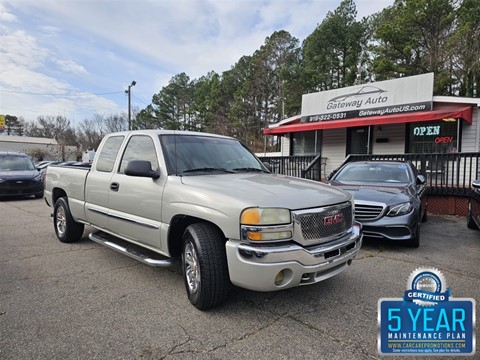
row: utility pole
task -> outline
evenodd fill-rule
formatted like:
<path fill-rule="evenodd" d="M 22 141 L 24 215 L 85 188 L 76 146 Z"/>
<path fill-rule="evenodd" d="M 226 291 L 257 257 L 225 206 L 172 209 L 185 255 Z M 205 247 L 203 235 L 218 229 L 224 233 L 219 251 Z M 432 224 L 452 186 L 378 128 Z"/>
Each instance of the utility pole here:
<path fill-rule="evenodd" d="M 136 81 L 132 81 L 131 85 L 128 86 L 128 90 L 124 90 L 126 91 L 124 92 L 128 94 L 128 129 L 130 132 L 131 128 L 131 87 L 135 86 L 136 85 Z"/>

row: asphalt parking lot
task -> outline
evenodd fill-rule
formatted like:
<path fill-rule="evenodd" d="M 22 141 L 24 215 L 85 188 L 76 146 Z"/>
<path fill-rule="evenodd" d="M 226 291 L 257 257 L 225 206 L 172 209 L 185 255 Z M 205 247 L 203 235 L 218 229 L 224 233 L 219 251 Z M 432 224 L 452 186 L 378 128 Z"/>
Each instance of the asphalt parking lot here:
<path fill-rule="evenodd" d="M 163 269 L 149 267 L 88 240 L 88 227 L 80 243 L 62 244 L 55 238 L 50 211 L 43 200 L 27 199 L 0 199 L 0 359 L 310 359 L 378 359 L 377 346 L 377 303 L 379 298 L 403 296 L 409 274 L 419 267 L 436 267 L 443 273 L 454 297 L 480 299 L 480 232 L 468 229 L 464 218 L 430 215 L 427 223 L 422 224 L 421 248 L 413 249 L 398 244 L 367 240 L 351 268 L 338 276 L 316 285 L 269 293 L 259 293 L 236 288 L 222 307 L 206 312 L 197 311 L 188 301 L 179 269 Z"/>

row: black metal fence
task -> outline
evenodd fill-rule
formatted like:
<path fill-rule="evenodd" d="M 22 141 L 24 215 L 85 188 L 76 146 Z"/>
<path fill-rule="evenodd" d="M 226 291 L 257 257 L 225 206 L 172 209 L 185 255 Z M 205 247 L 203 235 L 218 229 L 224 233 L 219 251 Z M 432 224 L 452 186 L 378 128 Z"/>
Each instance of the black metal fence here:
<path fill-rule="evenodd" d="M 401 154 L 379 155 L 349 155 L 343 162 L 367 160 L 400 160 L 411 161 L 426 178 L 429 189 L 429 193 L 433 195 L 446 195 L 465 196 L 469 194 L 470 186 L 472 181 L 480 178 L 479 164 L 480 152 L 471 153 Z M 307 178 L 320 181 L 328 176 L 325 173 L 325 159 L 318 156 L 292 156 L 288 157 L 260 157 L 261 160 L 270 163 L 273 172 L 293 176 Z"/>
<path fill-rule="evenodd" d="M 326 159 L 319 156 L 267 156 L 261 157 L 260 155 L 259 159 L 264 162 L 269 163 L 272 169 L 272 172 L 280 174 L 311 179 L 319 181 L 326 176 L 325 171 Z"/>

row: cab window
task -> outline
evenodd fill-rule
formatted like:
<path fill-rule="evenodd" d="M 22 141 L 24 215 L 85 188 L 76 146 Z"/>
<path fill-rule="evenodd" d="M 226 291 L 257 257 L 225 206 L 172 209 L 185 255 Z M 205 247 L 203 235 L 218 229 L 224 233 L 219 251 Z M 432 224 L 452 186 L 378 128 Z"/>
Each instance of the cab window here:
<path fill-rule="evenodd" d="M 114 163 L 120 147 L 123 142 L 124 136 L 113 136 L 108 138 L 99 154 L 96 166 L 96 170 L 102 172 L 111 172 L 113 169 Z"/>
<path fill-rule="evenodd" d="M 118 172 L 124 174 L 127 165 L 129 161 L 134 160 L 143 160 L 150 161 L 151 165 L 153 171 L 158 171 L 159 169 L 155 146 L 151 137 L 144 135 L 133 135 L 130 139 L 124 152 L 120 166 Z"/>

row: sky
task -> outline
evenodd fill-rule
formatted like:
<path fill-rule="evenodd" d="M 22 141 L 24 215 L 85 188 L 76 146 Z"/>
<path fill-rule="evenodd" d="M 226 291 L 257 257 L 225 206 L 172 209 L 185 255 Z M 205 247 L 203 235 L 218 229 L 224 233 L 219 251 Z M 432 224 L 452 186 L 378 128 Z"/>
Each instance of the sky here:
<path fill-rule="evenodd" d="M 151 103 L 152 96 L 166 86 L 173 76 L 184 72 L 192 79 L 200 78 L 212 70 L 220 74 L 229 69 L 244 55 L 251 55 L 263 45 L 266 38 L 276 31 L 285 30 L 302 42 L 325 18 L 328 12 L 336 9 L 342 0 L 0 0 L 0 113 L 18 116 L 27 121 L 34 121 L 38 116 L 63 115 L 75 125 L 98 114 L 106 116 L 128 111 L 128 96 L 125 91 L 135 81 L 130 93 L 132 108 L 142 109 Z M 358 20 L 393 4 L 393 0 L 356 0 Z"/>

